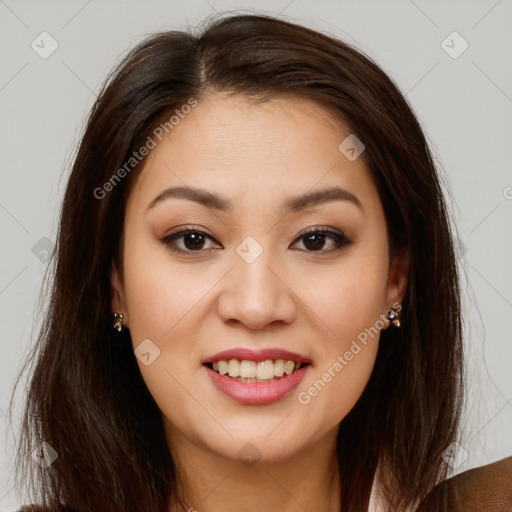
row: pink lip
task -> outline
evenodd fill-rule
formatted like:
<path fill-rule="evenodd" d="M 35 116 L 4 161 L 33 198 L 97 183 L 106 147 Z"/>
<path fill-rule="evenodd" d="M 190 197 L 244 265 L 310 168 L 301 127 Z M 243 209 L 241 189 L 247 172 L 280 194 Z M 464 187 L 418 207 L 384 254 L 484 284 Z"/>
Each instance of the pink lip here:
<path fill-rule="evenodd" d="M 270 359 L 274 360 L 279 359 L 288 360 L 296 362 L 311 362 L 309 359 L 299 354 L 285 350 L 274 348 L 265 349 L 258 351 L 254 351 L 250 349 L 242 348 L 234 348 L 236 349 L 225 350 L 203 360 L 201 364 L 216 362 L 220 360 L 230 361 L 230 359 L 247 360 L 258 362 Z"/>
<path fill-rule="evenodd" d="M 283 398 L 299 385 L 310 365 L 303 367 L 289 375 L 286 375 L 272 382 L 261 382 L 247 383 L 238 381 L 225 375 L 221 375 L 205 365 L 203 367 L 215 386 L 222 392 L 236 401 L 243 404 L 266 404 L 274 402 Z M 266 357 L 266 359 L 271 359 L 274 357 Z M 239 357 L 230 357 L 237 359 Z M 294 360 L 289 357 L 288 360 Z"/>

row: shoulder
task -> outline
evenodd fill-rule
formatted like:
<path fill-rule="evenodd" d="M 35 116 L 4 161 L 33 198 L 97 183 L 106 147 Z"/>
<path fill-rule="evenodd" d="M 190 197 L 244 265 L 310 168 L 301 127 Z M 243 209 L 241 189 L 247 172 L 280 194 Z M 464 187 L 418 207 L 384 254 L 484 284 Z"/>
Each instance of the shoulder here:
<path fill-rule="evenodd" d="M 512 457 L 508 457 L 492 463 L 465 471 L 438 484 L 427 496 L 420 505 L 416 512 L 429 512 L 436 509 L 441 505 L 451 512 L 512 512 Z"/>

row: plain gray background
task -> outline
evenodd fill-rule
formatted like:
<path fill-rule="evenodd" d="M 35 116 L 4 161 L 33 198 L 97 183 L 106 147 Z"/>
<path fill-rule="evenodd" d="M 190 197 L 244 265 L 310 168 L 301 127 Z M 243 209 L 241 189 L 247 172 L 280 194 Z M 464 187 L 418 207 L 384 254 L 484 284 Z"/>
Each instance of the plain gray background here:
<path fill-rule="evenodd" d="M 510 160 L 512 113 L 512 0 L 435 1 L 419 0 L 376 1 L 290 0 L 233 3 L 217 0 L 192 0 L 188 2 L 91 0 L 39 1 L 0 0 L 0 128 L 1 152 L 0 225 L 1 229 L 0 298 L 2 349 L 0 364 L 0 511 L 9 511 L 26 502 L 13 491 L 13 448 L 18 435 L 21 392 L 17 395 L 18 408 L 12 418 L 7 418 L 7 406 L 18 368 L 28 351 L 47 250 L 55 238 L 57 216 L 71 158 L 86 115 L 107 72 L 121 54 L 151 32 L 195 26 L 214 11 L 263 12 L 279 15 L 344 39 L 370 56 L 392 77 L 407 96 L 425 130 L 450 193 L 448 199 L 460 236 L 459 265 L 464 293 L 468 384 L 465 429 L 455 473 L 512 455 L 512 340 L 510 322 L 512 315 L 512 176 Z M 51 50 L 52 40 L 41 32 L 48 32 L 59 48 L 45 59 L 30 46 L 39 44 L 39 52 Z"/>

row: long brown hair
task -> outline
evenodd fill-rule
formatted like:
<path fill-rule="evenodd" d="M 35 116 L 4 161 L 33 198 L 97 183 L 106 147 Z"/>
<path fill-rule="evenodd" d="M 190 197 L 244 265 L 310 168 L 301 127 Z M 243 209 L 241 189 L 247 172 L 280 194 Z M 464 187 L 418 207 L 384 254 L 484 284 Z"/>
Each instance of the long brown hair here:
<path fill-rule="evenodd" d="M 61 211 L 57 248 L 49 271 L 51 290 L 47 312 L 31 361 L 33 368 L 26 401 L 16 461 L 20 481 L 26 482 L 32 495 L 50 510 L 60 510 L 58 503 L 66 502 L 72 510 L 112 512 L 164 512 L 180 494 L 175 467 L 165 439 L 161 413 L 143 381 L 127 333 L 120 335 L 112 330 L 110 268 L 119 251 L 126 199 L 132 182 L 141 165 L 136 165 L 104 195 L 97 192 L 136 152 L 159 123 L 193 98 L 199 102 L 206 92 L 225 91 L 263 101 L 271 97 L 290 94 L 319 103 L 341 119 L 365 145 L 364 157 L 383 203 L 388 228 L 390 252 L 407 249 L 411 265 L 401 313 L 402 328 L 382 331 L 375 368 L 361 398 L 340 424 L 337 448 L 341 482 L 341 511 L 367 510 L 372 482 L 377 470 L 390 511 L 401 511 L 418 503 L 434 485 L 448 476 L 449 469 L 441 454 L 458 436 L 464 385 L 462 336 L 458 270 L 448 212 L 433 156 L 412 108 L 386 73 L 364 54 L 345 42 L 294 23 L 263 15 L 229 15 L 210 20 L 198 35 L 172 30 L 148 36 L 122 59 L 106 80 L 88 118 L 68 182 Z M 44 441 L 59 455 L 48 469 L 33 463 L 28 455 Z"/>

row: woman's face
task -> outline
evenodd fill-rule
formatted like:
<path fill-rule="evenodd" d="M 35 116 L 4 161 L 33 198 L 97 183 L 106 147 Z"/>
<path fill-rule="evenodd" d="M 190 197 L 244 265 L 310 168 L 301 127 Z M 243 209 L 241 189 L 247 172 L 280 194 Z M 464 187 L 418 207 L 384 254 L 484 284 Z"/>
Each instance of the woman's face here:
<path fill-rule="evenodd" d="M 406 270 L 397 258 L 389 273 L 387 229 L 382 205 L 363 158 L 350 151 L 348 141 L 338 149 L 350 132 L 329 113 L 307 100 L 283 98 L 256 105 L 243 97 L 217 94 L 202 98 L 153 148 L 128 197 L 123 236 L 123 275 L 113 268 L 113 310 L 124 314 L 124 325 L 129 328 L 143 378 L 163 414 L 169 445 L 190 447 L 234 459 L 243 457 L 282 460 L 335 436 L 337 427 L 359 398 L 368 381 L 375 362 L 381 328 L 390 326 L 384 314 L 395 303 L 400 303 L 405 289 Z M 295 365 L 286 361 L 307 363 L 288 375 Z M 249 383 L 234 378 L 239 370 Z M 255 373 L 263 381 L 253 382 Z"/>

